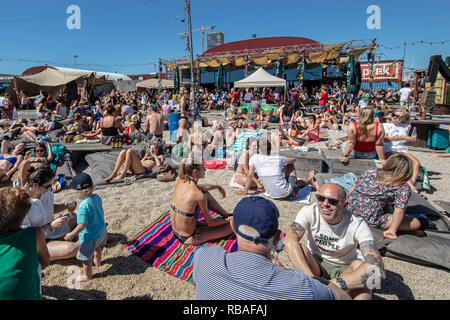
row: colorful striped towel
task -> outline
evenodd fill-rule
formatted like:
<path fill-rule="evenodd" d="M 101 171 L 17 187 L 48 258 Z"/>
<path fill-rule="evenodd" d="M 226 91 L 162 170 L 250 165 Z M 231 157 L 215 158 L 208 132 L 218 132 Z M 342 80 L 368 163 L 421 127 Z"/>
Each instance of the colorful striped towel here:
<path fill-rule="evenodd" d="M 163 270 L 169 274 L 186 281 L 191 282 L 193 269 L 193 258 L 195 253 L 199 248 L 210 245 L 217 245 L 222 247 L 229 252 L 237 251 L 237 242 L 234 234 L 225 239 L 205 243 L 198 246 L 181 244 L 178 239 L 173 236 L 169 211 L 162 215 L 154 222 L 140 232 L 134 237 L 125 246 L 128 251 L 136 255 L 156 268 Z M 220 217 L 216 213 L 211 212 L 213 218 Z M 198 220 L 200 221 L 204 220 L 200 212 Z"/>

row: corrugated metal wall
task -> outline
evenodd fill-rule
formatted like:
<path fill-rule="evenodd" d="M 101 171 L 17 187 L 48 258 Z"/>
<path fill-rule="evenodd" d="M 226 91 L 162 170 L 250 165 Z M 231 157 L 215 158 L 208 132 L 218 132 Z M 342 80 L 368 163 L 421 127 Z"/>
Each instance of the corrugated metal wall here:
<path fill-rule="evenodd" d="M 378 82 L 373 82 L 373 91 L 381 89 L 388 90 L 386 89 L 390 88 L 394 91 L 397 91 L 401 89 L 401 82 L 387 81 L 379 81 L 381 82 L 376 81 Z M 361 88 L 365 90 L 370 90 L 369 86 L 369 82 L 362 82 L 361 84 Z"/>

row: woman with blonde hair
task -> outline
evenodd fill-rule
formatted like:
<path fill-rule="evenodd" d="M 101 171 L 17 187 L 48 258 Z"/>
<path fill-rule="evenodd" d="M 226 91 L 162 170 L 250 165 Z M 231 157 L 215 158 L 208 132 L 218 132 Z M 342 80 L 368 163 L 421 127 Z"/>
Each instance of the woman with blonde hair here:
<path fill-rule="evenodd" d="M 372 169 L 363 173 L 352 188 L 347 198 L 348 204 L 348 209 L 352 214 L 363 218 L 371 227 L 384 230 L 384 237 L 392 239 L 396 239 L 398 230 L 405 231 L 409 231 L 418 236 L 424 235 L 423 231 L 419 230 L 428 227 L 429 219 L 415 218 L 405 215 L 405 213 L 411 192 L 408 182 L 413 174 L 413 163 L 411 159 L 404 155 L 400 154 L 395 154 L 388 159 L 381 169 Z"/>
<path fill-rule="evenodd" d="M 220 185 L 198 184 L 199 180 L 205 177 L 205 173 L 206 169 L 201 161 L 198 165 L 192 155 L 181 162 L 178 172 L 178 179 L 174 191 L 170 207 L 171 223 L 174 236 L 182 243 L 193 245 L 197 245 L 207 241 L 223 238 L 231 234 L 232 232 L 229 222 L 230 213 L 221 207 L 219 203 L 214 198 L 209 191 L 217 189 L 223 198 L 227 195 L 224 190 Z M 226 219 L 220 220 L 213 219 L 210 214 L 210 209 Z M 201 211 L 206 223 L 197 223 L 197 217 Z"/>
<path fill-rule="evenodd" d="M 406 110 L 396 110 L 391 113 L 391 123 L 383 123 L 384 130 L 385 130 L 384 147 L 386 158 L 388 158 L 396 153 L 400 153 L 406 156 L 412 160 L 414 165 L 413 175 L 412 176 L 408 183 L 413 192 L 419 193 L 415 186 L 414 186 L 419 174 L 421 164 L 418 159 L 408 152 L 408 147 L 404 144 L 407 142 L 415 142 L 417 138 L 408 136 L 411 129 L 410 120 L 410 113 Z"/>
<path fill-rule="evenodd" d="M 359 113 L 358 122 L 352 122 L 348 127 L 348 140 L 343 146 L 343 154 L 340 160 L 343 163 L 348 163 L 349 155 L 353 152 L 355 158 L 368 159 L 373 159 L 378 158 L 383 165 L 385 161 L 384 146 L 383 142 L 385 134 L 383 126 L 376 122 L 373 108 L 369 107 L 360 109 Z"/>

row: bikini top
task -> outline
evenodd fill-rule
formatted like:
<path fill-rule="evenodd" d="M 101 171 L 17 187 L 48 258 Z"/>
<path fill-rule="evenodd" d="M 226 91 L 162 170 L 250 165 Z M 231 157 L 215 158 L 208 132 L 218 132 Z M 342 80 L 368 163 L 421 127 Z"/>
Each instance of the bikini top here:
<path fill-rule="evenodd" d="M 195 215 L 196 214 L 185 213 L 185 212 L 178 209 L 172 204 L 170 205 L 171 207 L 175 212 L 187 217 L 194 217 Z"/>
<path fill-rule="evenodd" d="M 17 161 L 17 157 L 13 156 L 6 158 L 5 159 L 4 155 L 1 155 L 0 158 L 0 160 L 5 160 L 9 162 L 13 165 L 15 165 L 16 161 Z"/>

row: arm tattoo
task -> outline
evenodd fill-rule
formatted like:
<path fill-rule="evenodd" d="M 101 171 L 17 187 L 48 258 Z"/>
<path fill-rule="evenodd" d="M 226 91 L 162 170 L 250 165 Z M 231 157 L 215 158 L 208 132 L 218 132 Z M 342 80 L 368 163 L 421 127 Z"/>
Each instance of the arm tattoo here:
<path fill-rule="evenodd" d="M 299 223 L 295 222 L 293 222 L 291 226 L 292 229 L 297 232 L 301 232 L 305 230 Z"/>
<path fill-rule="evenodd" d="M 361 243 L 360 244 L 360 248 L 362 252 L 363 252 L 368 249 L 370 250 L 377 251 L 377 248 L 374 241 L 370 240 L 369 241 L 365 241 Z"/>
<path fill-rule="evenodd" d="M 385 279 L 385 272 L 383 262 L 381 256 L 378 251 L 376 247 L 375 242 L 371 240 L 367 241 L 365 241 L 361 243 L 360 244 L 360 248 L 363 256 L 366 263 L 376 266 L 380 268 L 381 277 Z"/>

